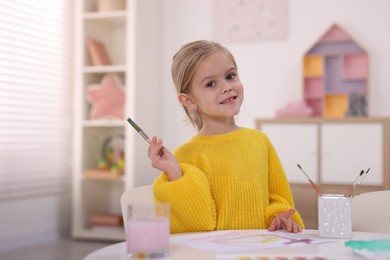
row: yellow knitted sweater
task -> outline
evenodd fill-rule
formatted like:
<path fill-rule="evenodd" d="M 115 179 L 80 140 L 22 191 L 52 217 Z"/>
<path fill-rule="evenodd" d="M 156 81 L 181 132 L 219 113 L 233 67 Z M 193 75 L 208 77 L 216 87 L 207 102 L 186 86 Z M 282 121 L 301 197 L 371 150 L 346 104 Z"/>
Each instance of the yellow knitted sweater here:
<path fill-rule="evenodd" d="M 266 135 L 260 131 L 246 128 L 241 128 L 231 133 L 209 136 L 195 136 L 186 143 L 177 148 L 174 153 L 184 174 L 179 180 L 169 181 L 166 174 L 162 173 L 154 182 L 154 193 L 156 201 L 169 202 L 171 207 L 171 233 L 241 229 L 263 229 L 268 228 L 273 217 L 280 213 L 295 207 L 289 185 L 277 154 L 272 144 Z M 291 215 L 295 222 L 303 228 L 304 224 L 298 212 Z"/>

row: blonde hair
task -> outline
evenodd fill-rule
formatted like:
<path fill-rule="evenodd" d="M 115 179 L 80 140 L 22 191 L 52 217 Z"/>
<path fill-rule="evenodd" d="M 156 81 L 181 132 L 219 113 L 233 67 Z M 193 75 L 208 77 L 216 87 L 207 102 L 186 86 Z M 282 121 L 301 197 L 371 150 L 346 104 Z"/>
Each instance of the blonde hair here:
<path fill-rule="evenodd" d="M 236 68 L 237 68 L 236 62 L 234 57 L 227 48 L 216 42 L 204 40 L 199 40 L 201 41 L 196 41 L 185 44 L 174 56 L 171 68 L 172 76 L 176 89 L 178 94 L 182 93 L 189 94 L 191 90 L 190 87 L 192 83 L 195 73 L 201 63 L 210 55 L 218 51 L 224 51 L 230 57 Z M 203 124 L 203 120 L 200 115 L 197 111 L 189 111 L 188 108 L 183 105 L 183 107 L 189 119 L 192 124 L 198 131 L 202 128 Z"/>

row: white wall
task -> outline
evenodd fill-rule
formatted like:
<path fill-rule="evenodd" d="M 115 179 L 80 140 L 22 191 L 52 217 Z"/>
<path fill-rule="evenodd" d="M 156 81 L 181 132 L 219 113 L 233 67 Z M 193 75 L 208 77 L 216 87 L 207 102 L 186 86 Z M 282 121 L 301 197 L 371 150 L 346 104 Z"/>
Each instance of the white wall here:
<path fill-rule="evenodd" d="M 33 197 L 20 200 L 11 200 L 0 203 L 0 252 L 14 249 L 18 247 L 36 244 L 45 241 L 57 238 L 62 235 L 68 235 L 70 227 L 70 216 L 71 212 L 70 197 L 69 193 L 53 194 L 46 196 Z"/>
<path fill-rule="evenodd" d="M 371 116 L 390 116 L 390 103 L 385 101 L 390 99 L 390 73 L 387 72 L 390 64 L 390 0 L 289 0 L 288 5 L 288 35 L 284 40 L 276 41 L 264 41 L 233 43 L 222 43 L 235 55 L 238 65 L 240 78 L 244 85 L 245 95 L 244 103 L 238 118 L 238 122 L 241 126 L 254 127 L 255 118 L 262 117 L 274 117 L 276 110 L 284 106 L 287 102 L 300 100 L 302 96 L 302 56 L 333 23 L 337 23 L 353 38 L 368 51 L 370 58 L 370 90 L 369 103 Z M 213 1 L 207 0 L 164 0 L 163 23 L 164 27 L 163 36 L 163 106 L 160 112 L 163 120 L 161 136 L 164 140 L 166 147 L 172 150 L 195 133 L 191 126 L 186 127 L 184 122 L 185 116 L 176 99 L 176 93 L 171 79 L 170 68 L 172 57 L 177 50 L 184 44 L 190 41 L 201 39 L 213 39 Z"/>

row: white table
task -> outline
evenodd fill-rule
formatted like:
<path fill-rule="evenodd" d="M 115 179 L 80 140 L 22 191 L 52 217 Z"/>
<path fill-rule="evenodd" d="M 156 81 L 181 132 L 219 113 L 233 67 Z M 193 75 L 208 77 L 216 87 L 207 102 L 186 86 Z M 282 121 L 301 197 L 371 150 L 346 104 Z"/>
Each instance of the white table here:
<path fill-rule="evenodd" d="M 350 240 L 350 239 L 338 239 L 338 241 L 334 243 L 311 245 L 296 247 L 291 247 L 271 249 L 259 252 L 244 253 L 240 255 L 250 256 L 254 259 L 259 256 L 269 256 L 270 258 L 280 256 L 287 256 L 292 257 L 297 256 L 301 256 L 309 258 L 315 256 L 321 256 L 327 259 L 340 259 L 345 260 L 354 259 L 365 259 L 344 245 L 344 242 Z M 173 260 L 210 260 L 217 259 L 213 253 L 208 251 L 203 251 L 171 243 L 170 246 L 170 256 L 166 259 Z M 97 250 L 91 253 L 84 258 L 84 260 L 126 260 L 126 242 L 120 242 Z M 355 240 L 359 240 L 390 239 L 390 234 L 359 232 L 354 232 L 351 239 Z M 318 230 L 304 230 L 304 232 L 300 233 L 303 237 L 318 238 Z M 223 259 L 237 259 L 232 255 Z"/>

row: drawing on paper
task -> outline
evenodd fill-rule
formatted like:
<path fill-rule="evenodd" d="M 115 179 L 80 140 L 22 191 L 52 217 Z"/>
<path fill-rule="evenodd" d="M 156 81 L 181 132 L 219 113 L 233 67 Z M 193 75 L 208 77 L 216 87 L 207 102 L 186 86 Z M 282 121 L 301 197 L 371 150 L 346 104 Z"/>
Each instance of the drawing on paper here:
<path fill-rule="evenodd" d="M 287 233 L 283 231 L 270 232 L 265 230 L 235 230 L 231 231 L 220 231 L 209 233 L 199 233 L 179 236 L 171 238 L 171 242 L 202 250 L 210 251 L 221 254 L 226 253 L 240 252 L 256 250 L 263 250 L 281 247 L 292 247 L 303 246 L 305 245 L 331 242 L 333 240 L 326 239 L 305 237 L 301 234 L 297 234 Z"/>

